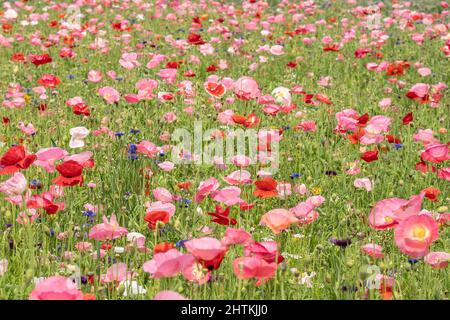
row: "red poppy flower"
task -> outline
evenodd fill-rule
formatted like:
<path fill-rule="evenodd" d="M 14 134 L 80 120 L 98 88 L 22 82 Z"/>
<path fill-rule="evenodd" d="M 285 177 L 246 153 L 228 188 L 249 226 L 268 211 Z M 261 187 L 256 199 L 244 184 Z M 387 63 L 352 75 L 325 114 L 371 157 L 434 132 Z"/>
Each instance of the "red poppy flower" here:
<path fill-rule="evenodd" d="M 296 68 L 298 64 L 296 63 L 298 62 L 292 61 L 289 62 L 285 65 L 290 68 Z"/>
<path fill-rule="evenodd" d="M 220 207 L 222 206 L 216 205 L 215 210 L 215 212 L 208 212 L 208 215 L 215 217 L 215 218 L 211 220 L 211 221 L 219 224 L 228 226 L 231 225 L 236 225 L 237 223 L 238 222 L 234 219 L 229 217 L 230 209 L 231 208 L 227 206 L 225 210 Z"/>
<path fill-rule="evenodd" d="M 186 77 L 195 77 L 196 75 L 194 71 L 190 70 L 189 70 L 185 72 L 184 75 Z"/>
<path fill-rule="evenodd" d="M 186 190 L 188 190 L 191 184 L 191 181 L 184 181 L 186 182 L 181 182 L 177 184 L 178 188 Z"/>
<path fill-rule="evenodd" d="M 44 74 L 38 81 L 39 84 L 45 87 L 54 88 L 61 83 L 60 79 L 58 77 L 51 74 Z"/>
<path fill-rule="evenodd" d="M 89 106 L 84 103 L 80 103 L 73 106 L 73 113 L 76 115 L 80 115 L 89 116 L 90 114 Z"/>
<path fill-rule="evenodd" d="M 426 173 L 430 171 L 435 172 L 437 171 L 436 167 L 431 165 L 429 165 L 423 161 L 416 163 L 415 168 L 418 172 L 419 171 L 423 173 Z"/>
<path fill-rule="evenodd" d="M 202 41 L 201 35 L 193 33 L 192 33 L 188 36 L 187 40 L 189 44 L 197 45 L 201 45 L 206 43 L 203 39 Z"/>
<path fill-rule="evenodd" d="M 333 103 L 332 102 L 326 95 L 319 93 L 317 94 L 316 94 L 315 98 L 319 101 L 321 102 L 329 105 Z"/>
<path fill-rule="evenodd" d="M 150 211 L 152 212 L 148 212 L 145 216 L 144 219 L 148 224 L 149 229 L 155 230 L 153 229 L 155 229 L 158 222 L 159 221 L 160 221 L 165 224 L 169 222 L 170 218 L 170 214 L 166 211 Z"/>
<path fill-rule="evenodd" d="M 13 53 L 12 58 L 11 56 L 11 60 L 17 62 L 21 62 L 25 61 L 25 58 L 23 53 Z"/>
<path fill-rule="evenodd" d="M 431 201 L 434 202 L 438 200 L 438 197 L 441 192 L 439 189 L 432 187 L 430 187 L 423 190 L 421 191 L 425 193 L 425 197 Z"/>
<path fill-rule="evenodd" d="M 0 175 L 12 174 L 22 169 L 26 169 L 37 159 L 36 155 L 27 155 L 25 149 L 22 145 L 14 146 L 9 149 L 0 159 Z"/>
<path fill-rule="evenodd" d="M 402 122 L 403 125 L 408 125 L 412 120 L 413 122 L 413 113 L 411 112 L 409 113 L 408 113 L 403 117 Z"/>
<path fill-rule="evenodd" d="M 83 185 L 83 179 L 82 174 L 83 170 L 83 166 L 77 162 L 72 160 L 68 160 L 58 165 L 56 168 L 60 175 L 51 181 L 55 184 L 64 187 L 68 186 Z"/>
<path fill-rule="evenodd" d="M 164 243 L 159 243 L 154 246 L 154 254 L 167 252 L 169 250 L 175 248 L 174 244 L 169 242 L 162 242 Z"/>
<path fill-rule="evenodd" d="M 362 115 L 357 119 L 358 121 L 357 125 L 360 126 L 365 126 L 367 123 L 370 117 L 368 113 L 366 113 Z"/>
<path fill-rule="evenodd" d="M 212 82 L 208 82 L 206 85 L 206 91 L 213 96 L 219 98 L 223 96 L 225 94 L 226 90 L 224 85 L 220 83 Z"/>
<path fill-rule="evenodd" d="M 364 128 L 361 128 L 361 127 L 352 134 L 350 134 L 347 136 L 348 138 L 352 144 L 357 144 L 362 136 L 364 136 L 365 132 Z"/>
<path fill-rule="evenodd" d="M 234 122 L 238 124 L 242 124 L 242 126 L 245 122 L 247 118 L 245 116 L 237 114 L 233 114 L 232 118 L 233 122 Z"/>
<path fill-rule="evenodd" d="M 260 119 L 255 115 L 257 114 L 252 113 L 250 114 L 249 114 L 244 122 L 244 126 L 247 128 L 252 128 L 256 126 L 260 123 Z"/>
<path fill-rule="evenodd" d="M 253 193 L 254 196 L 262 198 L 267 198 L 274 197 L 278 195 L 278 191 L 276 190 L 277 184 L 277 182 L 273 179 L 269 177 L 267 177 L 255 182 L 256 189 Z"/>
<path fill-rule="evenodd" d="M 401 140 L 395 136 L 390 134 L 386 135 L 386 140 L 390 143 L 401 143 Z"/>
<path fill-rule="evenodd" d="M 48 54 L 44 54 L 40 55 L 29 55 L 28 58 L 30 62 L 37 66 L 45 64 L 52 62 L 52 59 L 50 55 Z"/>
<path fill-rule="evenodd" d="M 208 72 L 214 72 L 218 70 L 218 68 L 213 64 L 212 64 L 208 66 L 206 70 Z"/>
<path fill-rule="evenodd" d="M 369 163 L 378 159 L 378 150 L 372 150 L 370 151 L 366 151 L 361 157 L 361 159 Z"/>
<path fill-rule="evenodd" d="M 202 260 L 199 261 L 202 266 L 209 270 L 215 270 L 219 269 L 220 266 L 227 251 L 226 249 L 221 252 L 213 259 L 208 261 Z"/>
<path fill-rule="evenodd" d="M 8 117 L 4 117 L 2 118 L 2 122 L 4 125 L 8 125 L 10 123 L 10 119 Z"/>

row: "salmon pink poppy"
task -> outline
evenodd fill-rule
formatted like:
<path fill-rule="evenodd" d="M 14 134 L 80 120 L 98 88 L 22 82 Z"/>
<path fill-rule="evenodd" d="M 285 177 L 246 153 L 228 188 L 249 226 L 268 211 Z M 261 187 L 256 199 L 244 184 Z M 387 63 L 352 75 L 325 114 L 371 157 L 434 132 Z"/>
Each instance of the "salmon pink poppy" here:
<path fill-rule="evenodd" d="M 225 232 L 224 238 L 222 239 L 222 243 L 228 246 L 233 245 L 247 245 L 253 242 L 252 235 L 246 231 L 242 228 L 237 229 L 235 228 L 227 228 Z"/>
<path fill-rule="evenodd" d="M 223 96 L 226 92 L 226 87 L 221 83 L 214 82 L 210 81 L 206 81 L 208 82 L 205 82 L 204 86 L 207 93 L 216 98 L 219 98 Z"/>
<path fill-rule="evenodd" d="M 117 263 L 110 266 L 107 270 L 106 274 L 102 275 L 101 275 L 100 279 L 101 283 L 114 283 L 118 284 L 123 281 L 127 279 L 130 279 L 136 274 L 130 271 L 129 272 L 127 265 L 124 263 Z"/>
<path fill-rule="evenodd" d="M 27 181 L 24 175 L 20 172 L 16 172 L 11 178 L 5 181 L 0 183 L 0 193 L 3 193 L 8 196 L 5 200 L 15 204 L 20 204 L 23 200 L 22 196 L 23 192 L 27 189 Z"/>
<path fill-rule="evenodd" d="M 449 145 L 445 144 L 431 144 L 426 146 L 425 150 L 421 153 L 421 157 L 424 161 L 428 161 L 434 163 L 440 163 L 447 160 L 450 160 L 450 152 Z"/>
<path fill-rule="evenodd" d="M 114 104 L 118 102 L 120 98 L 120 96 L 119 92 L 115 89 L 109 86 L 105 87 L 103 87 L 99 89 L 98 90 L 98 94 L 109 104 Z"/>
<path fill-rule="evenodd" d="M 426 214 L 422 214 L 420 215 L 414 215 L 407 218 L 399 223 L 395 230 L 395 242 L 396 244 L 402 252 L 414 258 L 420 258 L 428 254 L 429 247 L 431 243 L 438 239 L 438 231 L 439 227 L 437 223 L 433 218 Z"/>
<path fill-rule="evenodd" d="M 63 149 L 54 147 L 56 148 L 46 148 L 42 149 L 37 152 L 36 153 L 36 161 L 32 164 L 43 168 L 48 172 L 51 173 L 55 171 L 56 170 L 55 163 L 57 160 L 61 160 L 62 159 L 68 155 L 67 151 Z"/>
<path fill-rule="evenodd" d="M 188 300 L 187 298 L 180 294 L 176 292 L 172 291 L 162 291 L 158 293 L 157 293 L 154 298 L 153 300 Z"/>
<path fill-rule="evenodd" d="M 220 241 L 214 238 L 208 237 L 203 237 L 190 240 L 185 242 L 185 246 L 189 253 L 190 253 L 206 268 L 210 270 L 219 268 L 222 261 L 228 248 Z"/>
<path fill-rule="evenodd" d="M 226 182 L 232 185 L 246 184 L 250 184 L 252 183 L 251 176 L 250 172 L 249 172 L 245 170 L 238 170 L 231 173 L 227 176 L 223 178 Z"/>
<path fill-rule="evenodd" d="M 45 87 L 54 88 L 61 83 L 61 81 L 58 77 L 51 74 L 45 74 L 41 76 L 41 77 L 38 81 L 39 84 Z"/>
<path fill-rule="evenodd" d="M 17 145 L 19 146 L 14 146 L 8 149 L 3 155 L 0 159 L 0 175 L 12 174 L 18 171 L 23 169 L 27 169 L 36 159 L 36 155 L 31 154 L 27 154 L 23 145 Z"/>
<path fill-rule="evenodd" d="M 29 296 L 29 300 L 84 300 L 83 294 L 72 280 L 72 279 L 61 276 L 52 276 L 38 283 L 33 290 Z"/>
<path fill-rule="evenodd" d="M 201 181 L 194 198 L 196 203 L 199 203 L 212 192 L 218 189 L 219 185 L 219 184 L 216 178 L 212 177 L 202 182 Z"/>
<path fill-rule="evenodd" d="M 273 209 L 268 212 L 261 217 L 261 222 L 272 230 L 276 235 L 285 229 L 289 228 L 290 225 L 298 221 L 294 214 L 289 211 L 285 209 Z"/>

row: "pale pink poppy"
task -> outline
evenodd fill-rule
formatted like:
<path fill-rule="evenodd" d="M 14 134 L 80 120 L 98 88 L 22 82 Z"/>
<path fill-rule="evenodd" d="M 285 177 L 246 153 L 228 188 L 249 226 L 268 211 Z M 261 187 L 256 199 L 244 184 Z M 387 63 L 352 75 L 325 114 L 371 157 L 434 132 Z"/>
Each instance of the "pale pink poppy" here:
<path fill-rule="evenodd" d="M 161 54 L 154 54 L 151 58 L 151 60 L 147 63 L 146 67 L 150 69 L 152 69 L 156 67 L 163 61 L 166 59 L 166 56 Z"/>
<path fill-rule="evenodd" d="M 251 160 L 249 157 L 242 155 L 236 155 L 238 156 L 234 156 L 231 158 L 231 162 L 235 165 L 242 168 L 242 167 L 246 167 L 250 165 L 252 161 Z"/>
<path fill-rule="evenodd" d="M 227 250 L 227 246 L 217 239 L 209 237 L 201 237 L 203 238 L 198 238 L 190 240 L 185 242 L 185 246 L 189 253 L 191 253 L 196 259 L 206 261 L 210 261 L 222 254 Z"/>
<path fill-rule="evenodd" d="M 421 158 L 426 161 L 428 161 L 434 163 L 439 163 L 450 159 L 450 150 L 448 145 L 446 144 L 431 144 L 426 146 L 425 150 L 421 153 Z"/>
<path fill-rule="evenodd" d="M 101 81 L 102 79 L 102 73 L 100 71 L 96 70 L 90 70 L 88 73 L 88 81 L 95 83 L 97 83 Z"/>
<path fill-rule="evenodd" d="M 177 118 L 176 114 L 173 112 L 167 112 L 169 113 L 165 113 L 163 116 L 164 121 L 168 122 L 166 123 L 171 123 L 175 121 Z"/>
<path fill-rule="evenodd" d="M 115 89 L 111 87 L 107 86 L 108 87 L 103 87 L 98 90 L 99 95 L 109 104 L 113 104 L 118 102 L 120 98 L 120 96 L 119 92 Z"/>
<path fill-rule="evenodd" d="M 119 283 L 127 279 L 133 278 L 132 277 L 136 274 L 130 271 L 129 272 L 127 265 L 124 263 L 117 263 L 110 266 L 107 270 L 106 274 L 102 275 L 101 275 L 100 279 L 102 283 L 110 283 L 114 282 L 118 284 Z"/>
<path fill-rule="evenodd" d="M 154 298 L 153 300 L 188 300 L 187 298 L 180 294 L 176 292 L 172 291 L 162 291 L 158 293 L 157 293 Z"/>
<path fill-rule="evenodd" d="M 172 277 L 183 271 L 186 267 L 193 263 L 194 257 L 190 254 L 184 254 L 175 249 L 171 249 L 166 252 L 158 253 L 153 256 L 153 259 L 144 263 L 143 268 L 144 271 L 150 273 L 152 277 L 157 279 L 159 278 Z"/>
<path fill-rule="evenodd" d="M 138 54 L 136 53 L 126 53 L 122 54 L 120 61 L 119 59 L 119 64 L 123 67 L 128 70 L 131 70 L 135 68 L 136 67 L 140 66 L 140 64 L 137 60 L 138 58 Z"/>
<path fill-rule="evenodd" d="M 211 194 L 211 198 L 214 200 L 224 204 L 227 206 L 231 206 L 242 202 L 243 200 L 239 197 L 241 193 L 241 189 L 239 187 L 231 186 L 230 187 L 226 187 L 220 190 L 213 191 Z"/>
<path fill-rule="evenodd" d="M 12 177 L 5 181 L 0 183 L 0 193 L 3 193 L 9 197 L 5 199 L 15 204 L 18 204 L 22 202 L 22 195 L 28 187 L 27 180 L 23 174 L 17 171 Z"/>
<path fill-rule="evenodd" d="M 88 242 L 77 242 L 75 245 L 75 247 L 78 251 L 83 252 L 87 252 L 92 250 L 92 243 Z"/>
<path fill-rule="evenodd" d="M 152 191 L 153 195 L 157 201 L 166 202 L 172 202 L 174 198 L 172 194 L 166 189 L 161 187 L 157 188 L 156 188 Z"/>
<path fill-rule="evenodd" d="M 277 185 L 276 189 L 278 193 L 278 197 L 281 199 L 285 199 L 292 194 L 292 186 L 290 183 L 280 182 Z"/>
<path fill-rule="evenodd" d="M 36 153 L 37 158 L 33 165 L 38 166 L 43 168 L 48 172 L 50 173 L 55 172 L 56 168 L 55 166 L 55 162 L 62 159 L 68 155 L 68 153 L 66 150 L 59 148 L 56 147 L 52 148 L 47 148 L 41 149 L 37 152 Z"/>
<path fill-rule="evenodd" d="M 355 187 L 360 189 L 364 189 L 369 192 L 372 191 L 373 185 L 372 181 L 368 178 L 359 178 L 354 181 L 354 185 Z"/>
<path fill-rule="evenodd" d="M 196 203 L 199 203 L 212 192 L 218 189 L 219 185 L 219 184 L 216 178 L 212 177 L 204 181 L 200 182 L 200 184 L 198 188 L 194 198 Z"/>
<path fill-rule="evenodd" d="M 428 264 L 437 269 L 447 267 L 450 261 L 450 254 L 445 252 L 430 252 L 424 257 L 424 261 Z"/>
<path fill-rule="evenodd" d="M 38 283 L 33 290 L 29 296 L 29 300 L 83 300 L 84 298 L 83 293 L 79 290 L 74 282 L 69 278 L 61 276 L 52 276 Z"/>
<path fill-rule="evenodd" d="M 69 142 L 69 147 L 73 149 L 74 148 L 80 148 L 84 146 L 85 145 L 84 140 L 89 134 L 90 132 L 87 128 L 83 127 L 74 127 L 69 130 L 69 132 L 71 136 L 71 138 Z"/>
<path fill-rule="evenodd" d="M 172 84 L 175 82 L 177 73 L 177 69 L 161 69 L 157 74 L 164 82 L 168 84 Z"/>
<path fill-rule="evenodd" d="M 233 271 L 238 279 L 248 279 L 255 278 L 259 280 L 256 283 L 257 286 L 261 284 L 271 278 L 275 277 L 277 269 L 277 265 L 274 261 L 270 263 L 261 258 L 257 256 L 251 257 L 242 257 L 238 258 L 233 261 Z"/>
<path fill-rule="evenodd" d="M 183 277 L 187 280 L 191 282 L 195 282 L 197 284 L 201 285 L 206 283 L 210 280 L 211 276 L 211 271 L 205 268 L 202 264 L 195 260 L 194 259 L 191 264 L 182 270 Z"/>
<path fill-rule="evenodd" d="M 440 169 L 437 174 L 438 178 L 448 181 L 450 181 L 450 167 L 448 167 L 446 168 Z"/>
<path fill-rule="evenodd" d="M 383 249 L 380 245 L 372 243 L 370 243 L 361 247 L 361 250 L 365 253 L 373 257 L 378 258 L 383 258 L 384 256 L 383 252 L 382 254 L 382 249 Z"/>
<path fill-rule="evenodd" d="M 32 123 L 30 123 L 26 125 L 22 122 L 19 122 L 18 127 L 24 134 L 31 136 L 35 134 L 37 132 Z"/>
<path fill-rule="evenodd" d="M 40 217 L 40 216 L 39 212 L 35 209 L 26 209 L 28 210 L 19 213 L 16 219 L 17 222 L 22 225 L 31 224 L 38 218 Z"/>
<path fill-rule="evenodd" d="M 176 210 L 176 206 L 169 202 L 155 201 L 157 202 L 149 202 L 145 203 L 146 209 L 147 207 L 146 213 L 158 212 L 159 211 L 164 211 L 168 213 L 171 218 L 174 214 Z"/>
<path fill-rule="evenodd" d="M 64 157 L 64 161 L 67 161 L 72 160 L 76 162 L 77 162 L 84 167 L 91 167 L 93 166 L 92 159 L 91 159 L 93 154 L 89 151 L 84 151 L 86 152 L 83 152 Z"/>
<path fill-rule="evenodd" d="M 294 214 L 289 211 L 285 209 L 273 209 L 266 213 L 261 217 L 261 222 L 272 230 L 276 235 L 285 229 L 286 229 L 292 224 L 298 221 Z"/>
<path fill-rule="evenodd" d="M 227 125 L 233 124 L 234 122 L 232 119 L 234 112 L 234 111 L 229 109 L 219 113 L 217 118 L 220 123 Z"/>
<path fill-rule="evenodd" d="M 252 184 L 251 173 L 245 170 L 238 170 L 231 173 L 227 176 L 223 178 L 226 182 L 232 185 L 247 184 Z"/>
<path fill-rule="evenodd" d="M 115 239 L 127 234 L 128 230 L 125 228 L 120 226 L 117 221 L 115 214 L 112 214 L 109 221 L 106 216 L 103 216 L 103 223 L 98 224 L 92 227 L 89 232 L 89 238 L 102 241 L 107 240 Z"/>
<path fill-rule="evenodd" d="M 423 77 L 425 77 L 431 75 L 432 72 L 431 69 L 424 67 L 422 67 L 417 70 L 419 74 Z"/>
<path fill-rule="evenodd" d="M 395 230 L 395 243 L 403 253 L 415 258 L 420 258 L 424 256 L 428 253 L 429 247 L 432 242 L 438 239 L 438 231 L 439 227 L 437 223 L 433 218 L 426 214 L 422 214 L 420 215 L 414 215 L 407 218 L 399 223 Z"/>
<path fill-rule="evenodd" d="M 241 228 L 238 229 L 234 228 L 227 228 L 225 232 L 225 235 L 223 239 L 222 238 L 222 243 L 228 246 L 231 245 L 246 245 L 252 242 L 253 242 L 252 235 L 243 229 Z"/>
<path fill-rule="evenodd" d="M 175 166 L 174 163 L 173 163 L 169 161 L 165 161 L 160 163 L 159 162 L 158 167 L 159 167 L 164 171 L 168 172 L 173 170 Z"/>
<path fill-rule="evenodd" d="M 271 47 L 270 48 L 270 53 L 276 56 L 279 56 L 284 54 L 283 48 L 284 50 L 283 46 L 279 45 L 275 45 Z"/>
<path fill-rule="evenodd" d="M 439 140 L 436 138 L 434 136 L 432 129 L 419 129 L 417 134 L 414 134 L 413 137 L 414 141 L 418 141 L 423 143 L 424 146 L 429 145 L 435 145 L 439 144 Z"/>
<path fill-rule="evenodd" d="M 390 98 L 384 98 L 379 102 L 379 106 L 382 110 L 386 110 L 389 106 L 390 108 L 391 102 L 392 104 L 392 99 Z"/>
<path fill-rule="evenodd" d="M 251 100 L 255 99 L 260 95 L 260 91 L 259 87 L 257 83 L 253 78 L 245 76 L 238 79 L 234 84 L 235 95 L 240 99 L 243 100 Z"/>

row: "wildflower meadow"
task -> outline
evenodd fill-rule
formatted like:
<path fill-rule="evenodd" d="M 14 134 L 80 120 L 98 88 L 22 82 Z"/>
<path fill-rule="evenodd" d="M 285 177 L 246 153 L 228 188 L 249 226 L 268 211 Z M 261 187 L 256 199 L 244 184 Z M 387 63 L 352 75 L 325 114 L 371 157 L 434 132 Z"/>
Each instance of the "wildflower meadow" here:
<path fill-rule="evenodd" d="M 10 0 L 0 4 L 0 300 L 320 300 L 445 300 L 449 299 L 450 206 L 450 1 L 274 0 L 215 1 L 211 0 Z"/>

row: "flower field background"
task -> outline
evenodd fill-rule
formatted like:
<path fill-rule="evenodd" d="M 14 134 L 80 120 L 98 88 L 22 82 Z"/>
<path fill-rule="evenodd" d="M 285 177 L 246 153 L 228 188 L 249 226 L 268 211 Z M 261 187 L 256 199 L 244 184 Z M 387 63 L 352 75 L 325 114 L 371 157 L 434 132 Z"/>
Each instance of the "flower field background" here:
<path fill-rule="evenodd" d="M 0 242 L 0 299 L 448 299 L 450 285 L 449 264 L 450 99 L 447 86 L 450 81 L 450 2 L 442 1 L 145 1 L 80 0 L 76 1 L 21 1 L 3 1 L 0 10 Z M 211 163 L 199 161 L 207 145 L 233 138 L 237 129 L 256 135 L 258 157 L 235 152 L 228 160 L 218 154 Z M 203 135 L 201 153 L 177 148 L 172 135 L 178 128 L 194 134 L 194 121 L 202 123 Z"/>

